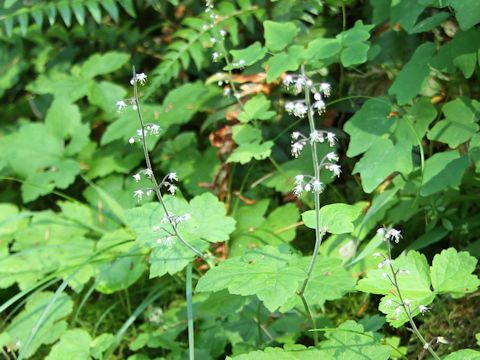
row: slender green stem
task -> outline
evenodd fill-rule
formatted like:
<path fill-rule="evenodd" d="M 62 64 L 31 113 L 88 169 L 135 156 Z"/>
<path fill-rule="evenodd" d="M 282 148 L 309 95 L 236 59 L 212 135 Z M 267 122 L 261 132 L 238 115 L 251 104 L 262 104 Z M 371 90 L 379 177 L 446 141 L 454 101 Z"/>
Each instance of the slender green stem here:
<path fill-rule="evenodd" d="M 189 356 L 189 360 L 194 360 L 194 332 L 193 313 L 192 290 L 192 265 L 193 264 L 189 263 L 186 270 L 186 294 L 187 308 L 188 330 Z"/>
<path fill-rule="evenodd" d="M 423 345 L 424 349 L 428 350 L 429 352 L 435 359 L 440 360 L 440 357 L 436 353 L 431 346 L 429 342 L 427 342 L 421 334 L 415 323 L 411 314 L 410 310 L 405 303 L 398 284 L 397 272 L 394 270 L 391 260 L 389 263 L 389 267 L 393 277 L 392 282 L 397 292 L 400 302 L 400 306 L 403 308 L 414 333 Z M 387 240 L 388 254 L 390 260 L 392 259 L 391 254 L 391 245 L 389 240 Z"/>
<path fill-rule="evenodd" d="M 300 297 L 308 317 L 312 325 L 312 329 L 316 329 L 316 324 L 315 319 L 311 310 L 305 297 L 303 293 L 299 295 L 301 296 Z M 318 332 L 313 332 L 313 334 L 314 344 L 317 345 L 318 343 Z"/>
<path fill-rule="evenodd" d="M 261 317 L 261 306 L 262 304 L 259 300 L 257 308 L 257 321 L 258 339 L 258 347 L 262 347 L 261 346 L 263 342 L 262 330 Z"/>

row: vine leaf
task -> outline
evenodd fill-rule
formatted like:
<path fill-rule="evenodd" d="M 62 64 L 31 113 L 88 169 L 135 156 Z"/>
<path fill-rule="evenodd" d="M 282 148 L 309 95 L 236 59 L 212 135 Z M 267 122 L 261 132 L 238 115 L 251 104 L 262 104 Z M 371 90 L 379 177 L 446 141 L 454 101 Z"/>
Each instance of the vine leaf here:
<path fill-rule="evenodd" d="M 232 136 L 235 142 L 239 145 L 233 152 L 228 159 L 227 162 L 238 162 L 242 164 L 248 163 L 251 159 L 262 160 L 266 158 L 270 155 L 273 142 L 271 141 L 262 142 L 262 138 L 261 131 L 251 125 L 235 125 L 232 129 L 233 134 Z"/>
<path fill-rule="evenodd" d="M 49 314 L 40 326 L 28 349 L 24 349 L 24 354 L 27 358 L 33 355 L 42 344 L 48 344 L 57 340 L 67 329 L 67 321 L 60 320 L 72 312 L 73 302 L 67 294 L 63 293 L 57 299 L 49 311 Z M 54 294 L 50 292 L 42 292 L 28 298 L 25 309 L 17 315 L 15 317 L 8 326 L 5 331 L 10 337 L 21 344 L 25 344 L 25 342 L 32 332 L 40 317 L 52 299 Z"/>
<path fill-rule="evenodd" d="M 281 23 L 268 20 L 263 23 L 264 29 L 265 42 L 266 46 L 270 51 L 277 52 L 282 50 L 293 41 L 295 37 L 299 32 L 299 28 L 295 24 L 291 22 L 287 22 Z"/>
<path fill-rule="evenodd" d="M 232 294 L 245 296 L 256 295 L 270 311 L 274 311 L 284 304 L 291 298 L 295 296 L 300 282 L 305 278 L 305 272 L 298 262 L 298 257 L 294 256 L 287 247 L 278 247 L 266 246 L 262 248 L 250 250 L 240 257 L 231 258 L 221 263 L 216 267 L 209 270 L 199 281 L 196 290 L 200 292 L 227 290 Z"/>
<path fill-rule="evenodd" d="M 359 217 L 363 209 L 363 204 L 355 205 L 338 203 L 334 204 L 326 205 L 320 209 L 320 228 L 326 227 L 328 232 L 332 234 L 337 234 L 350 233 L 354 230 L 354 226 L 353 222 Z M 314 229 L 316 224 L 315 215 L 315 210 L 310 210 L 302 213 L 302 218 L 306 226 Z"/>
<path fill-rule="evenodd" d="M 150 257 L 150 277 L 161 276 L 167 273 L 172 274 L 182 270 L 186 265 L 194 259 L 196 255 L 177 238 L 173 238 L 171 243 L 164 241 L 170 234 L 170 227 L 167 223 L 158 230 L 153 227 L 162 225 L 161 221 L 165 214 L 160 204 L 156 203 L 147 203 L 139 207 L 125 211 L 125 217 L 128 225 L 137 235 L 137 240 L 142 246 L 152 249 Z M 212 193 L 205 193 L 194 198 L 188 204 L 186 200 L 171 196 L 164 196 L 167 210 L 179 217 L 190 213 L 190 219 L 183 222 L 178 226 L 179 231 L 183 238 L 199 251 L 205 251 L 209 246 L 209 242 L 216 242 L 228 240 L 230 233 L 235 229 L 235 220 L 225 215 L 226 211 L 224 206 Z"/>
<path fill-rule="evenodd" d="M 463 175 L 468 166 L 468 156 L 464 155 L 460 155 L 457 151 L 447 151 L 435 154 L 426 161 L 424 175 L 420 191 L 420 195 L 425 197 L 453 187 L 459 186 L 463 177 Z"/>
<path fill-rule="evenodd" d="M 349 320 L 339 325 L 337 329 L 327 330 L 325 336 L 328 338 L 320 344 L 322 359 L 358 359 L 385 360 L 389 359 L 391 350 L 388 346 L 381 344 L 376 336 L 371 332 L 365 332 L 363 326 L 352 320 Z"/>
<path fill-rule="evenodd" d="M 263 94 L 259 94 L 247 101 L 244 106 L 244 110 L 237 116 L 241 123 L 245 123 L 254 120 L 267 120 L 272 118 L 276 113 L 270 110 L 271 103 Z"/>
<path fill-rule="evenodd" d="M 395 271 L 401 269 L 404 273 L 397 276 L 399 286 L 403 299 L 412 301 L 410 308 L 413 316 L 419 315 L 418 305 L 428 306 L 434 299 L 437 294 L 447 294 L 455 298 L 463 296 L 476 290 L 480 284 L 479 278 L 471 273 L 475 270 L 477 260 L 466 252 L 457 252 L 453 247 L 443 251 L 435 256 L 431 267 L 429 267 L 425 256 L 415 251 L 410 251 L 405 255 L 394 260 L 392 265 Z M 390 268 L 380 268 L 369 271 L 366 278 L 360 280 L 357 285 L 357 290 L 374 294 L 387 295 L 382 298 L 379 309 L 386 314 L 388 322 L 397 328 L 409 320 L 403 309 L 398 317 L 394 312 L 399 299 L 395 288 L 388 278 L 384 277 L 382 273 L 387 273 L 391 277 Z"/>

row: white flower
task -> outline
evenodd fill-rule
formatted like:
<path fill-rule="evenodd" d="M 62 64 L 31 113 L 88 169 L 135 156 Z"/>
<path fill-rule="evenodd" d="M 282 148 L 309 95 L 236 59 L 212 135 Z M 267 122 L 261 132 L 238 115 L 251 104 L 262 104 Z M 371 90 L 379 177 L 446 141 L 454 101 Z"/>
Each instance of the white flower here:
<path fill-rule="evenodd" d="M 302 185 L 299 184 L 295 186 L 293 190 L 294 195 L 298 197 L 303 191 L 303 189 Z"/>
<path fill-rule="evenodd" d="M 327 132 L 327 133 L 326 137 L 328 142 L 331 147 L 335 146 L 336 138 L 335 134 L 331 132 Z"/>
<path fill-rule="evenodd" d="M 220 57 L 220 53 L 218 52 L 213 52 L 212 55 L 212 60 L 213 62 L 217 62 L 218 61 Z"/>
<path fill-rule="evenodd" d="M 380 275 L 384 278 L 388 278 L 388 276 L 389 278 L 388 273 L 384 272 Z"/>
<path fill-rule="evenodd" d="M 210 40 L 211 43 L 214 44 L 218 41 L 215 37 L 211 37 Z"/>
<path fill-rule="evenodd" d="M 172 173 L 168 173 L 166 177 L 169 181 L 178 181 L 177 174 L 174 172 L 170 172 Z"/>
<path fill-rule="evenodd" d="M 308 192 L 312 190 L 312 185 L 309 183 L 304 186 L 304 190 Z"/>
<path fill-rule="evenodd" d="M 227 87 L 225 87 L 223 91 L 223 96 L 229 96 L 231 92 L 231 88 Z"/>
<path fill-rule="evenodd" d="M 313 108 L 316 109 L 319 114 L 322 114 L 326 109 L 326 105 L 324 101 L 323 100 L 319 100 L 315 102 L 314 101 Z"/>
<path fill-rule="evenodd" d="M 295 183 L 298 184 L 302 183 L 304 179 L 304 175 L 299 174 L 301 175 L 296 175 L 295 178 Z"/>
<path fill-rule="evenodd" d="M 151 178 L 153 175 L 153 171 L 150 169 L 148 168 L 144 170 L 144 173 L 146 177 Z"/>
<path fill-rule="evenodd" d="M 293 83 L 293 78 L 292 76 L 288 74 L 288 76 L 287 74 L 283 80 L 283 85 L 288 87 L 290 85 Z"/>
<path fill-rule="evenodd" d="M 155 124 L 152 124 L 150 127 L 150 131 L 151 135 L 158 135 L 160 130 L 161 129 L 159 125 Z"/>
<path fill-rule="evenodd" d="M 320 93 L 319 92 L 315 92 L 314 95 L 314 99 L 318 101 L 323 99 L 322 98 L 322 97 Z"/>
<path fill-rule="evenodd" d="M 238 66 L 243 67 L 244 67 L 246 63 L 244 59 L 240 59 L 238 62 Z"/>
<path fill-rule="evenodd" d="M 338 161 L 339 159 L 338 155 L 334 152 L 330 152 L 326 155 L 326 159 L 329 161 Z"/>
<path fill-rule="evenodd" d="M 140 85 L 144 85 L 147 77 L 148 76 L 144 73 L 138 73 L 140 74 L 136 74 L 136 81 L 138 81 L 142 84 Z"/>
<path fill-rule="evenodd" d="M 328 83 L 321 83 L 320 86 L 320 90 L 324 95 L 325 97 L 329 97 L 331 93 L 331 85 Z"/>
<path fill-rule="evenodd" d="M 402 311 L 401 307 L 399 306 L 397 306 L 394 311 L 394 312 L 397 318 L 398 317 L 401 315 Z"/>
<path fill-rule="evenodd" d="M 378 258 L 382 256 L 383 255 L 379 252 L 377 252 L 373 254 L 374 259 L 375 258 Z"/>
<path fill-rule="evenodd" d="M 176 189 L 176 186 L 173 185 L 169 185 L 168 190 L 172 195 L 174 195 L 176 191 L 177 187 Z"/>
<path fill-rule="evenodd" d="M 132 136 L 131 139 L 130 137 L 128 141 L 131 145 L 132 144 L 136 141 L 135 140 Z"/>
<path fill-rule="evenodd" d="M 139 129 L 137 130 L 136 131 L 138 137 L 142 137 L 142 135 L 144 136 L 148 135 L 146 134 L 146 130 Z"/>
<path fill-rule="evenodd" d="M 151 189 L 150 189 L 146 191 L 146 196 L 151 196 L 153 194 L 153 190 Z"/>
<path fill-rule="evenodd" d="M 302 118 L 306 115 L 308 111 L 308 107 L 302 102 L 296 102 L 294 105 L 293 111 L 293 115 L 297 117 Z"/>
<path fill-rule="evenodd" d="M 141 179 L 141 178 L 140 174 L 137 174 L 133 175 L 133 178 L 135 182 L 139 182 Z"/>
<path fill-rule="evenodd" d="M 313 192 L 321 193 L 323 191 L 324 187 L 323 183 L 316 179 L 312 182 Z"/>
<path fill-rule="evenodd" d="M 318 142 L 323 143 L 324 141 L 324 137 L 322 132 L 317 130 L 314 130 L 309 136 L 311 142 Z"/>
<path fill-rule="evenodd" d="M 341 169 L 340 165 L 334 164 L 329 164 L 325 166 L 328 170 L 332 171 L 335 176 L 339 177 L 341 173 Z"/>
<path fill-rule="evenodd" d="M 222 30 L 219 31 L 219 34 L 223 37 L 225 37 L 227 35 L 227 31 L 222 29 Z"/>
<path fill-rule="evenodd" d="M 291 145 L 291 151 L 293 157 L 298 158 L 299 155 L 303 149 L 304 145 L 300 142 L 296 142 Z"/>
<path fill-rule="evenodd" d="M 143 198 L 144 194 L 145 194 L 143 190 L 139 189 L 139 190 L 134 191 L 134 197 L 135 197 L 139 200 L 141 200 Z"/>
<path fill-rule="evenodd" d="M 390 307 L 393 303 L 392 299 L 389 299 L 385 301 L 385 306 L 389 307 L 389 305 Z"/>
<path fill-rule="evenodd" d="M 285 109 L 287 112 L 288 113 L 292 113 L 294 109 L 295 105 L 295 103 L 293 102 L 287 102 L 285 105 Z"/>
<path fill-rule="evenodd" d="M 412 304 L 412 300 L 409 299 L 405 299 L 403 302 L 403 303 L 406 307 L 410 307 Z"/>
<path fill-rule="evenodd" d="M 445 338 L 443 336 L 439 336 L 436 338 L 436 342 L 439 343 L 445 344 L 449 344 L 449 341 Z"/>
<path fill-rule="evenodd" d="M 297 140 L 301 135 L 300 132 L 294 131 L 296 132 L 293 132 L 291 136 L 293 140 Z"/>
<path fill-rule="evenodd" d="M 420 306 L 418 308 L 421 314 L 425 314 L 430 308 L 426 306 L 422 305 L 418 305 Z"/>
<path fill-rule="evenodd" d="M 430 346 L 430 344 L 429 343 L 425 343 L 423 347 L 426 351 Z"/>
<path fill-rule="evenodd" d="M 124 100 L 120 100 L 116 102 L 116 104 L 118 111 L 120 111 L 127 107 L 127 105 Z"/>
<path fill-rule="evenodd" d="M 392 228 L 388 231 L 387 236 L 390 240 L 394 240 L 396 242 L 394 243 L 399 243 L 400 239 L 402 238 L 401 233 L 400 231 Z"/>
<path fill-rule="evenodd" d="M 170 247 L 172 246 L 173 242 L 173 237 L 171 236 L 167 236 L 164 240 L 164 242 L 165 246 Z"/>

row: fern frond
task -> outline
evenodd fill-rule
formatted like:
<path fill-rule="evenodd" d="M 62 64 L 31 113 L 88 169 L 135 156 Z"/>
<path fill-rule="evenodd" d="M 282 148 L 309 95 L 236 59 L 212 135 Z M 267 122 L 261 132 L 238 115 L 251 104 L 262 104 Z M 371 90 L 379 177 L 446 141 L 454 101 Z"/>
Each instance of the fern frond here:
<path fill-rule="evenodd" d="M 154 70 L 152 74 L 153 80 L 146 89 L 144 99 L 148 98 L 151 95 L 162 85 L 167 83 L 172 79 L 178 76 L 181 70 L 189 67 L 192 60 L 198 70 L 201 70 L 205 64 L 206 48 L 210 46 L 210 34 L 212 29 L 205 25 L 209 24 L 208 18 L 205 14 L 202 18 L 186 18 L 182 23 L 182 28 L 173 34 L 174 41 L 168 46 L 163 56 L 163 60 Z M 253 16 L 261 20 L 264 10 L 255 5 L 252 5 L 249 0 L 240 0 L 237 7 L 230 1 L 225 1 L 216 5 L 216 11 L 219 16 L 215 23 L 215 27 L 220 29 L 227 28 L 234 44 L 238 44 L 238 30 L 239 22 L 251 30 L 253 30 Z"/>
<path fill-rule="evenodd" d="M 47 19 L 50 26 L 54 25 L 59 16 L 67 27 L 71 27 L 73 16 L 80 25 L 84 24 L 88 14 L 99 24 L 102 19 L 102 8 L 114 21 L 118 21 L 119 15 L 119 4 L 131 17 L 135 16 L 132 0 L 62 0 L 58 1 L 38 0 L 34 1 L 29 5 L 25 5 L 23 1 L 18 0 L 14 1 L 5 1 L 3 6 L 0 10 L 0 20 L 3 24 L 3 28 L 7 36 L 11 36 L 13 32 L 16 22 L 20 28 L 22 35 L 26 35 L 31 18 L 41 30 L 44 23 L 44 19 Z"/>

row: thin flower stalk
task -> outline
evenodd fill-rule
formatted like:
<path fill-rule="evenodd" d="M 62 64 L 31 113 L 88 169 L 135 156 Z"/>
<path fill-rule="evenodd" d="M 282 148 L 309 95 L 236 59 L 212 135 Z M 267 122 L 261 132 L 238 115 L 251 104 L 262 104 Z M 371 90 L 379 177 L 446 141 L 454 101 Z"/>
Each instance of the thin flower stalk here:
<path fill-rule="evenodd" d="M 331 152 L 326 155 L 319 162 L 317 151 L 317 143 L 328 143 L 331 147 L 335 146 L 336 139 L 334 134 L 330 132 L 317 130 L 315 126 L 314 113 L 322 114 L 325 110 L 325 104 L 323 100 L 323 96 L 328 97 L 331 89 L 329 84 L 323 83 L 318 86 L 314 85 L 311 79 L 306 76 L 304 66 L 302 65 L 300 76 L 287 75 L 283 81 L 284 85 L 293 89 L 296 94 L 304 91 L 304 99 L 291 102 L 286 105 L 286 111 L 298 117 L 303 118 L 307 115 L 310 133 L 308 137 L 298 132 L 292 133 L 292 154 L 295 158 L 299 156 L 305 145 L 310 144 L 312 158 L 313 172 L 313 176 L 307 175 L 297 175 L 295 178 L 295 187 L 293 191 L 295 195 L 299 196 L 303 191 L 312 192 L 314 197 L 315 225 L 315 243 L 312 256 L 306 272 L 306 276 L 298 293 L 301 299 L 308 317 L 312 324 L 312 328 L 316 328 L 315 320 L 313 314 L 305 296 L 305 292 L 315 267 L 319 249 L 327 230 L 326 228 L 322 228 L 320 222 L 320 208 L 321 206 L 320 195 L 324 189 L 324 185 L 320 179 L 321 170 L 324 169 L 331 171 L 335 176 L 339 176 L 341 171 L 340 166 L 335 163 L 339 160 L 335 152 Z M 318 336 L 316 332 L 313 333 L 315 345 L 318 343 Z M 314 104 L 310 101 L 313 93 Z"/>
<path fill-rule="evenodd" d="M 391 252 L 391 241 L 398 243 L 401 238 L 400 231 L 393 229 L 387 229 L 381 228 L 376 232 L 384 237 L 385 242 L 387 243 L 388 255 L 379 265 L 380 268 L 386 265 L 391 272 L 391 276 L 386 276 L 394 287 L 398 298 L 397 309 L 403 309 L 411 326 L 411 330 L 421 342 L 424 349 L 428 351 L 435 359 L 440 360 L 440 358 L 433 349 L 430 342 L 427 342 L 420 332 L 414 321 L 410 307 L 411 301 L 403 297 L 398 280 L 398 276 L 401 272 L 401 269 L 394 270 Z M 422 314 L 428 310 L 427 306 L 420 305 L 419 309 Z M 399 310 L 397 316 L 401 314 Z M 436 339 L 435 337 L 432 341 Z"/>
<path fill-rule="evenodd" d="M 153 184 L 153 190 L 165 213 L 168 214 L 169 212 L 165 203 L 162 192 L 154 172 L 153 170 L 147 145 L 145 125 L 138 96 L 138 88 L 137 81 L 133 81 L 134 97 L 135 108 L 139 119 L 141 130 L 141 141 L 148 173 L 150 174 L 150 179 Z M 181 234 L 178 230 L 177 224 L 172 217 L 167 217 L 170 224 L 176 237 L 187 247 L 198 256 L 204 260 L 206 260 L 205 255 L 185 240 Z M 133 80 L 137 76 L 134 68 L 133 73 Z"/>

